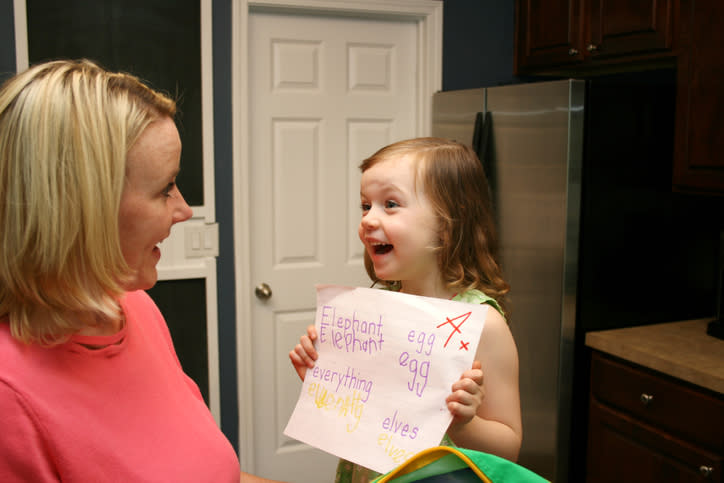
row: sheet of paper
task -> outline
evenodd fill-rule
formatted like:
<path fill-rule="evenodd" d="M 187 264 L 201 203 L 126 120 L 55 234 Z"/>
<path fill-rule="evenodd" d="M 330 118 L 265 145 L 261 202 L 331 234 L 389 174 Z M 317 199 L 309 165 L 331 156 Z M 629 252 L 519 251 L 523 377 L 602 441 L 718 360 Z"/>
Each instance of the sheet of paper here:
<path fill-rule="evenodd" d="M 284 432 L 287 436 L 382 473 L 388 472 L 421 450 L 438 445 L 452 419 L 445 402 L 453 383 L 472 365 L 489 305 L 477 305 L 375 289 L 320 285 L 317 289 L 317 309 L 315 322 L 319 337 L 317 343 L 318 359 L 314 368 L 307 371 L 297 404 Z"/>

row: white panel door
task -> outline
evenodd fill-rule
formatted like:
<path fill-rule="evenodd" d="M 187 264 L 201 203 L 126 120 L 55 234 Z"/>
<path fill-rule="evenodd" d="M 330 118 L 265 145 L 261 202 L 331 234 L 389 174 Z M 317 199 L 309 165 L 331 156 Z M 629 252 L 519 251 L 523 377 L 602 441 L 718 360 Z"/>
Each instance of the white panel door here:
<path fill-rule="evenodd" d="M 417 26 L 413 21 L 390 21 L 328 16 L 296 16 L 274 13 L 251 12 L 249 18 L 249 98 L 250 173 L 251 279 L 253 285 L 266 283 L 273 293 L 269 299 L 252 298 L 253 382 L 255 472 L 260 475 L 289 482 L 333 482 L 336 458 L 283 436 L 283 430 L 297 400 L 301 383 L 292 368 L 287 355 L 309 323 L 313 323 L 316 303 L 314 283 L 331 283 L 356 286 L 370 285 L 362 261 L 363 248 L 357 237 L 359 212 L 359 162 L 385 144 L 415 135 L 416 115 Z"/>

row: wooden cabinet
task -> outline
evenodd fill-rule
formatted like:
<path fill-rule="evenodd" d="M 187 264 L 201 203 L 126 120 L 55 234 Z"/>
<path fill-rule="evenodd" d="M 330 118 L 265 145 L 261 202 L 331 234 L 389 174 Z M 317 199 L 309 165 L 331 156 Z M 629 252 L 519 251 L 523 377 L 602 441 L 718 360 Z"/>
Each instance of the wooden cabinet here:
<path fill-rule="evenodd" d="M 537 70 L 580 63 L 583 59 L 580 0 L 516 0 L 516 29 L 515 54 L 514 62 L 516 75 L 531 73 L 537 73 Z"/>
<path fill-rule="evenodd" d="M 724 42 L 724 3 L 719 0 L 681 1 L 681 52 L 677 58 L 677 87 L 676 122 L 673 183 L 675 191 L 724 195 L 724 56 L 720 51 Z"/>
<path fill-rule="evenodd" d="M 630 363 L 593 351 L 591 363 L 591 383 L 586 481 L 590 483 L 617 482 L 660 483 L 683 482 L 721 483 L 724 456 L 724 397 Z"/>
<path fill-rule="evenodd" d="M 578 68 L 599 67 L 614 63 L 654 60 L 673 56 L 675 11 L 678 7 L 678 0 L 643 0 L 634 2 L 624 0 L 516 0 L 516 29 L 515 74 L 538 74 L 544 71 L 556 71 L 574 66 Z"/>
<path fill-rule="evenodd" d="M 673 12 L 676 0 L 589 0 L 586 8 L 588 32 L 583 46 L 593 61 L 622 56 L 630 56 L 634 59 L 641 59 L 640 55 L 657 55 L 663 52 L 670 53 L 673 45 L 674 19 Z"/>
<path fill-rule="evenodd" d="M 724 196 L 724 56 L 720 51 L 724 41 L 724 1 L 713 0 L 516 0 L 516 21 L 514 70 L 516 75 L 550 75 L 580 77 L 623 71 L 662 67 L 676 68 L 677 74 L 676 116 L 672 186 L 676 192 Z"/>

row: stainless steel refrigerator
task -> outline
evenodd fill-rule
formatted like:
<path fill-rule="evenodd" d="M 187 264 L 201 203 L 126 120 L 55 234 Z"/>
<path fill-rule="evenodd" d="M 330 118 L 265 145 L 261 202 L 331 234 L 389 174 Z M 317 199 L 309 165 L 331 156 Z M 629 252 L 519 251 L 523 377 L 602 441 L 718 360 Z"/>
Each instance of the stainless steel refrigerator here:
<path fill-rule="evenodd" d="M 706 302 L 715 289 L 715 274 L 707 269 L 707 253 L 716 251 L 714 230 L 710 235 L 698 217 L 706 218 L 705 208 L 672 193 L 670 180 L 674 121 L 675 77 L 671 70 L 647 74 L 635 74 L 591 80 L 559 80 L 436 93 L 433 100 L 433 135 L 457 140 L 474 147 L 483 164 L 491 186 L 500 241 L 500 254 L 505 278 L 511 284 L 509 323 L 519 351 L 523 438 L 519 463 L 555 482 L 583 481 L 586 440 L 588 381 L 587 353 L 583 342 L 586 331 L 703 316 L 710 312 Z M 685 302 L 663 296 L 662 283 L 673 282 L 679 295 L 691 298 Z"/>

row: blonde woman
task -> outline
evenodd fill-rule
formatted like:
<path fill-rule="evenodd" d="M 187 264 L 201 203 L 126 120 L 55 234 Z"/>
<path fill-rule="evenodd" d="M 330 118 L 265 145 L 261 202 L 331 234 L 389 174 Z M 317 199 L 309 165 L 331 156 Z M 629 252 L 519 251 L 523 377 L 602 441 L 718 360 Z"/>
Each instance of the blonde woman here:
<path fill-rule="evenodd" d="M 241 473 L 236 453 L 216 425 L 193 381 L 181 370 L 166 323 L 156 306 L 144 291 L 156 284 L 160 242 L 168 236 L 173 225 L 193 215 L 175 183 L 180 167 L 181 142 L 173 120 L 176 103 L 129 75 L 109 72 L 89 61 L 54 61 L 32 67 L 7 81 L 0 91 L 0 356 L 0 482 L 76 482 L 203 481 L 224 482 L 261 480 Z"/>

